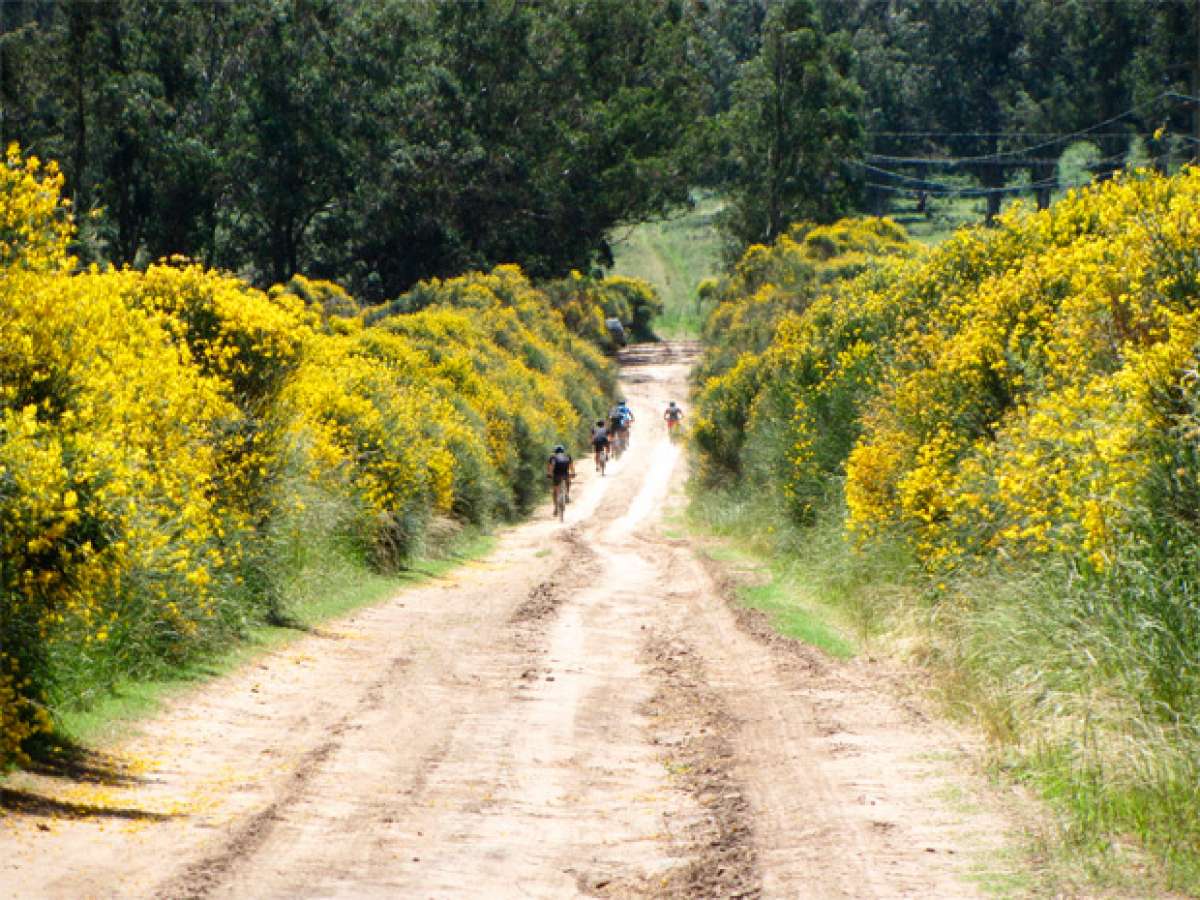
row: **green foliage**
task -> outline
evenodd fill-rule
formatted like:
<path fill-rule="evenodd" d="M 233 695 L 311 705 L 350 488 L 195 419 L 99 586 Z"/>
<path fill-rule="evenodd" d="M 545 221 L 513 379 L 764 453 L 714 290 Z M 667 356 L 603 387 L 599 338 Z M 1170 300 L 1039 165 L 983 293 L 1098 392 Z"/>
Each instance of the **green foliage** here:
<path fill-rule="evenodd" d="M 602 279 L 584 276 L 573 271 L 568 278 L 545 283 L 542 287 L 570 330 L 587 338 L 611 353 L 616 351 L 617 345 L 605 324 L 606 319 L 615 318 L 624 325 L 628 338 L 638 341 L 658 340 L 652 329 L 652 321 L 663 312 L 663 304 L 654 287 L 640 279 L 617 275 Z"/>
<path fill-rule="evenodd" d="M 246 275 L 262 286 L 296 275 L 338 280 L 371 305 L 393 298 L 422 280 L 513 261 L 539 280 L 610 263 L 612 229 L 659 218 L 687 204 L 689 189 L 702 184 L 732 197 L 725 216 L 738 253 L 747 242 L 768 242 L 799 217 L 828 222 L 858 204 L 857 181 L 888 182 L 884 191 L 866 184 L 866 208 L 880 214 L 917 184 L 854 167 L 868 150 L 918 181 L 931 172 L 885 159 L 944 155 L 967 159 L 938 180 L 996 189 L 982 201 L 994 216 L 1006 188 L 1022 178 L 1043 205 L 1050 200 L 1058 157 L 1068 142 L 1042 137 L 1084 131 L 1100 150 L 1096 173 L 1121 167 L 1136 135 L 1155 164 L 1169 169 L 1190 156 L 1183 136 L 1195 131 L 1193 68 L 1196 9 L 1180 2 L 1061 0 L 782 0 L 778 2 L 646 0 L 412 2 L 408 0 L 247 0 L 237 3 L 165 3 L 158 0 L 6 0 L 0 7 L 0 142 L 19 141 L 62 163 L 76 210 L 99 215 L 84 220 L 76 250 L 83 259 L 136 265 L 177 253 Z"/>
<path fill-rule="evenodd" d="M 840 38 L 831 39 L 824 33 L 812 0 L 783 0 L 770 6 L 762 28 L 760 53 L 741 67 L 724 127 L 735 168 L 728 184 L 730 204 L 722 219 L 736 252 L 748 243 L 772 241 L 792 222 L 803 220 L 830 222 L 854 208 L 856 199 L 855 174 L 849 162 L 861 152 L 862 132 L 858 113 L 864 97 L 848 73 L 850 57 Z"/>
<path fill-rule="evenodd" d="M 866 209 L 877 214 L 897 211 L 897 205 L 918 194 L 922 181 L 989 189 L 981 199 L 989 219 L 999 213 L 1008 188 L 1023 180 L 1041 208 L 1049 204 L 1055 191 L 1056 162 L 1076 134 L 1084 131 L 1100 150 L 1093 172 L 1105 175 L 1123 167 L 1134 137 L 1139 135 L 1157 165 L 1169 170 L 1191 156 L 1191 150 L 1175 146 L 1170 134 L 1195 134 L 1197 110 L 1185 97 L 1197 94 L 1194 66 L 1197 11 L 1194 4 L 1135 0 L 1000 0 L 984 3 L 967 0 L 903 0 L 884 4 L 870 0 L 819 0 L 827 31 L 844 33 L 854 50 L 853 75 L 866 92 L 865 126 L 870 134 L 868 149 L 879 156 L 867 170 Z M 913 158 L 958 158 L 956 165 L 905 164 Z M 1166 126 L 1167 137 L 1152 137 L 1160 126 Z M 920 197 L 921 212 L 926 212 L 928 197 Z M 878 169 L 900 172 L 899 179 Z"/>
<path fill-rule="evenodd" d="M 687 199 L 688 177 L 678 159 L 707 100 L 707 89 L 693 55 L 699 21 L 675 0 L 520 3 L 492 0 L 435 3 L 305 0 L 178 4 L 146 0 L 6 0 L 0 11 L 0 142 L 17 140 L 61 161 L 78 210 L 100 212 L 81 239 L 80 251 L 109 262 L 138 264 L 177 253 L 249 275 L 258 285 L 281 283 L 297 273 L 340 281 L 368 303 L 392 298 L 423 279 L 514 262 L 535 277 L 559 276 L 609 260 L 607 234 L 614 226 L 662 213 Z"/>

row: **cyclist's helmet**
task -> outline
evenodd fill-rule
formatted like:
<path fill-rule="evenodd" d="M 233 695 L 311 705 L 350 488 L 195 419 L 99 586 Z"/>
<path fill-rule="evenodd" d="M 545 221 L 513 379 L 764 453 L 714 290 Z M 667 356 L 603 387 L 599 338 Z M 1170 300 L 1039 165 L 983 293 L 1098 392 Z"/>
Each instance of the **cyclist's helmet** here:
<path fill-rule="evenodd" d="M 677 403 L 673 400 L 669 401 L 669 407 L 675 407 Z"/>
<path fill-rule="evenodd" d="M 596 426 L 599 427 L 604 427 L 604 421 L 602 420 L 597 420 L 596 422 Z"/>
<path fill-rule="evenodd" d="M 565 452 L 565 447 L 560 444 L 555 446 L 553 452 L 556 453 L 560 453 Z"/>

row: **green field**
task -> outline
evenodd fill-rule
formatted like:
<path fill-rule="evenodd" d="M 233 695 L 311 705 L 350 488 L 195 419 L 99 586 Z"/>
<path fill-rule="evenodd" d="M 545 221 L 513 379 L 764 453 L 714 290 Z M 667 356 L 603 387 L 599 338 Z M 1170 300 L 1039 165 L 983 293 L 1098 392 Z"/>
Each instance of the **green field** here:
<path fill-rule="evenodd" d="M 614 265 L 609 273 L 645 279 L 657 288 L 664 302 L 665 311 L 654 323 L 655 332 L 663 338 L 685 338 L 698 336 L 706 312 L 696 294 L 697 285 L 704 279 L 718 274 L 721 270 L 721 245 L 714 221 L 723 204 L 718 198 L 704 197 L 698 199 L 693 208 L 669 219 L 641 224 L 613 236 Z"/>

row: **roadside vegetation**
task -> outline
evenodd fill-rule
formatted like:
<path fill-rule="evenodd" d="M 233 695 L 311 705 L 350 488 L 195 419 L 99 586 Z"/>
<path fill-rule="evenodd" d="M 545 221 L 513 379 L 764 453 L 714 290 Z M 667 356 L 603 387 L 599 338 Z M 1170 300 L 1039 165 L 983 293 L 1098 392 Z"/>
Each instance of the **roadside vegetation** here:
<path fill-rule="evenodd" d="M 629 279 L 596 280 L 575 275 L 539 291 L 514 265 L 421 284 L 390 306 L 365 312 L 338 286 L 298 277 L 266 291 L 184 259 L 168 260 L 140 270 L 80 265 L 68 250 L 76 234 L 57 168 L 11 148 L 0 171 L 0 714 L 0 763 L 22 759 L 61 714 L 91 708 L 117 684 L 169 674 L 217 653 L 257 626 L 289 624 L 320 613 L 321 597 L 344 591 L 368 569 L 387 575 L 453 546 L 464 532 L 523 516 L 542 496 L 547 447 L 582 441 L 584 424 L 607 409 L 615 371 L 604 355 L 606 313 L 648 320 L 657 308 L 651 288 Z"/>
<path fill-rule="evenodd" d="M 815 562 L 812 586 L 864 635 L 895 642 L 939 675 L 948 703 L 985 729 L 1002 769 L 1039 789 L 1065 814 L 1070 845 L 1113 853 L 1133 838 L 1159 861 L 1170 888 L 1191 891 L 1200 880 L 1200 766 L 1197 571 L 1199 487 L 1196 351 L 1200 329 L 1195 253 L 1200 172 L 1192 170 L 1171 178 L 1141 171 L 1068 196 L 1045 212 L 1013 208 L 991 229 L 967 229 L 927 251 L 887 219 L 848 220 L 831 226 L 795 226 L 770 246 L 752 246 L 718 289 L 722 303 L 708 321 L 693 434 L 703 483 L 740 496 L 775 496 L 773 527 L 796 546 L 774 548 Z"/>

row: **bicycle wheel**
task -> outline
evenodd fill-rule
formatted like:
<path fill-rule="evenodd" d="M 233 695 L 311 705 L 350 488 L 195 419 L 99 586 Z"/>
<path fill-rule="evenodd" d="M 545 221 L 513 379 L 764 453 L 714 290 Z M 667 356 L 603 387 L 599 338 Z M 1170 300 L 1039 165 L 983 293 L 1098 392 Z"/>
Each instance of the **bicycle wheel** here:
<path fill-rule="evenodd" d="M 554 497 L 554 508 L 555 516 L 562 521 L 565 519 L 565 510 L 566 506 L 565 491 L 561 484 L 555 486 Z"/>

